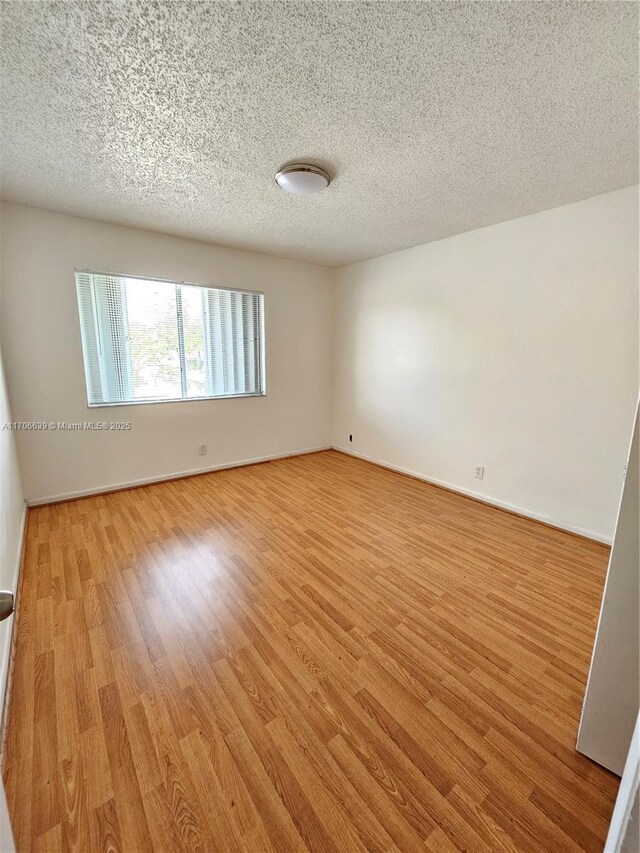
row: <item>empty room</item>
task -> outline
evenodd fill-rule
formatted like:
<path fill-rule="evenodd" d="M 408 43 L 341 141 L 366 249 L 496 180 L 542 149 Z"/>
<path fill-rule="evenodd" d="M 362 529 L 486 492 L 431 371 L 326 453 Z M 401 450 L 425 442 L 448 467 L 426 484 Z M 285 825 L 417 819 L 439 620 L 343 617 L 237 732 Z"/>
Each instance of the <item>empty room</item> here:
<path fill-rule="evenodd" d="M 191 853 L 350 853 L 639 852 L 639 329 L 638 2 L 438 2 L 286 0 L 0 0 L 0 853 Z"/>

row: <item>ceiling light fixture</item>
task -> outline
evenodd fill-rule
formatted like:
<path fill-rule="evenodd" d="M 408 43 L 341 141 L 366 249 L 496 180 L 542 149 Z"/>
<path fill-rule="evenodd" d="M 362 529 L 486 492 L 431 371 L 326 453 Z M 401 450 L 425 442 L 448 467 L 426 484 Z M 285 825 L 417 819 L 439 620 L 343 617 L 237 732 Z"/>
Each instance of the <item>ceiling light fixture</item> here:
<path fill-rule="evenodd" d="M 275 176 L 276 183 L 287 192 L 298 194 L 309 194 L 318 192 L 329 186 L 331 179 L 327 172 L 319 167 L 309 164 L 295 163 L 283 167 Z"/>

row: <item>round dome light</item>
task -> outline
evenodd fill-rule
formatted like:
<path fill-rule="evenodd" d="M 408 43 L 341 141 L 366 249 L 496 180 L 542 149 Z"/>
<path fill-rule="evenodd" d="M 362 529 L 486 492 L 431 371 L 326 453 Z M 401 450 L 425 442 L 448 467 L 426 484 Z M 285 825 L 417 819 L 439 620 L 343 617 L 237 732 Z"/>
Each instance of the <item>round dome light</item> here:
<path fill-rule="evenodd" d="M 322 169 L 314 165 L 297 163 L 285 166 L 275 176 L 276 183 L 287 192 L 298 194 L 310 194 L 318 192 L 326 188 L 330 183 L 330 176 Z"/>

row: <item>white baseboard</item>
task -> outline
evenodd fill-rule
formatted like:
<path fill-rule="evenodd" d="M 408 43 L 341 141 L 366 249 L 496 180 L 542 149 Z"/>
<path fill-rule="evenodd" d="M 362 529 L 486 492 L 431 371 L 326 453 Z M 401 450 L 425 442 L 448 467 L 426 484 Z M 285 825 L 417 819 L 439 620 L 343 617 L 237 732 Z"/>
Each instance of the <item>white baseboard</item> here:
<path fill-rule="evenodd" d="M 245 459 L 209 466 L 164 474 L 160 476 L 145 478 L 83 490 L 43 497 L 28 499 L 27 503 L 29 507 L 34 507 L 61 502 L 74 499 L 113 492 L 150 484 L 164 482 L 207 473 L 282 459 L 323 451 L 332 449 L 329 444 L 317 447 L 298 450 L 290 452 Z"/>
<path fill-rule="evenodd" d="M 170 473 L 155 477 L 145 478 L 77 491 L 31 499 L 27 499 L 27 506 L 33 507 L 122 490 L 212 472 L 298 456 L 333 449 L 346 454 L 412 477 L 500 508 L 521 516 L 535 520 L 556 528 L 582 536 L 610 546 L 613 539 L 584 528 L 570 525 L 511 503 L 494 498 L 440 479 L 434 478 L 413 470 L 392 464 L 339 445 L 324 445 L 280 454 L 274 454 Z"/>
<path fill-rule="evenodd" d="M 356 452 L 349 448 L 333 445 L 333 449 L 346 454 L 372 463 L 396 472 L 405 474 L 426 482 L 466 496 L 482 502 L 508 511 L 517 515 L 541 522 L 549 526 L 575 534 L 608 545 L 612 545 L 612 538 L 583 528 L 566 524 L 539 513 L 534 512 L 527 509 L 439 479 L 428 476 L 420 472 L 394 465 L 367 455 Z"/>

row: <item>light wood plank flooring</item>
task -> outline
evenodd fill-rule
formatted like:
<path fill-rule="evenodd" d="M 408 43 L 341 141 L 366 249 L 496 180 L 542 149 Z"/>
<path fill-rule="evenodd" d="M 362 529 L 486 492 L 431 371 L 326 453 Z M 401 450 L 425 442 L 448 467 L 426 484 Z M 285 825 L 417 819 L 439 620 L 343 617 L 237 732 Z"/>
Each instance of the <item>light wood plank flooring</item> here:
<path fill-rule="evenodd" d="M 608 553 L 607 548 L 331 451 L 30 510 L 20 606 L 15 672 L 3 774 L 19 851 L 323 851 L 601 851 L 618 779 L 574 751 L 575 737 Z"/>

